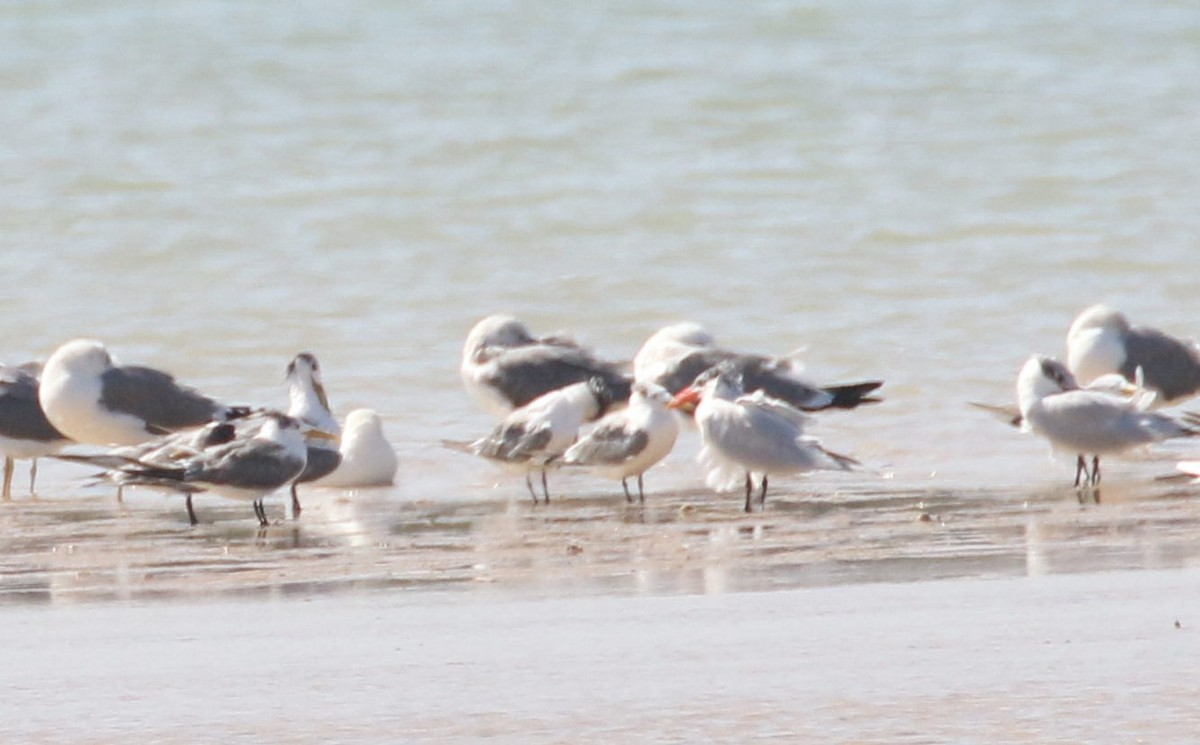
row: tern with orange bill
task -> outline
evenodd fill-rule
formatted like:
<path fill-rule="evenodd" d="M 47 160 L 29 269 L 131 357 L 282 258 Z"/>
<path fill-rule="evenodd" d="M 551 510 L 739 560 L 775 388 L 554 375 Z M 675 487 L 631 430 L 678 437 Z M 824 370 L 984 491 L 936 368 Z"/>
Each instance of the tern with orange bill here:
<path fill-rule="evenodd" d="M 717 491 L 731 491 L 744 482 L 746 513 L 751 511 L 755 475 L 760 478 L 759 505 L 764 507 L 769 476 L 801 473 L 816 470 L 848 471 L 860 465 L 855 459 L 825 449 L 818 440 L 804 435 L 804 427 L 810 416 L 780 400 L 769 397 L 761 390 L 749 395 L 744 394 L 739 372 L 735 365 L 725 362 L 703 373 L 690 385 L 676 394 L 669 406 L 678 410 L 693 406 L 703 445 L 699 459 L 707 468 L 706 482 Z"/>

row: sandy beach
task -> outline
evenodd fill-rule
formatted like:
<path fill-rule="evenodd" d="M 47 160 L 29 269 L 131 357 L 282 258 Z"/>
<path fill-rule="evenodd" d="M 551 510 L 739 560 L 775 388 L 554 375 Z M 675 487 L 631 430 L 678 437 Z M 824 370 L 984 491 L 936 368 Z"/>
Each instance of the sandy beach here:
<path fill-rule="evenodd" d="M 9 742 L 445 742 L 490 739 L 503 742 L 680 742 L 713 741 L 972 743 L 1005 742 L 1191 742 L 1200 723 L 1193 663 L 1200 651 L 1200 572 L 1190 569 L 898 584 L 859 584 L 764 593 L 636 597 L 583 595 L 547 598 L 491 590 L 464 592 L 411 591 L 287 596 L 6 609 L 1 735 Z"/>

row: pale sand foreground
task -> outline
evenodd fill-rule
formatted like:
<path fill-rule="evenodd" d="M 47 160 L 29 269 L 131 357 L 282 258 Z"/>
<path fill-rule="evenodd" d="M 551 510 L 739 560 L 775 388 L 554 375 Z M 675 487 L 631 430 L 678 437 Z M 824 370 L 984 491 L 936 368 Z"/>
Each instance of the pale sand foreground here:
<path fill-rule="evenodd" d="M 656 493 L 643 507 L 607 493 L 575 496 L 537 507 L 517 498 L 403 502 L 390 493 L 310 493 L 301 520 L 281 520 L 259 533 L 245 505 L 208 499 L 198 506 L 203 524 L 191 528 L 179 500 L 137 492 L 117 506 L 109 493 L 72 493 L 0 504 L 0 742 L 341 742 L 470 741 L 490 736 L 504 742 L 690 742 L 771 739 L 781 742 L 1193 742 L 1200 729 L 1200 540 L 1200 513 L 1189 487 L 1107 486 L 1103 505 L 1080 504 L 1063 488 L 1019 495 L 997 491 L 780 491 L 764 514 L 742 515 L 739 501 L 693 491 Z"/>
<path fill-rule="evenodd" d="M 0 738 L 8 742 L 386 742 L 494 739 L 505 742 L 736 741 L 763 739 L 784 742 L 1193 742 L 1199 729 L 1200 569 L 898 584 L 862 584 L 766 593 L 640 597 L 585 596 L 551 599 L 516 598 L 498 593 L 387 591 L 299 598 L 7 608 L 5 612 Z"/>

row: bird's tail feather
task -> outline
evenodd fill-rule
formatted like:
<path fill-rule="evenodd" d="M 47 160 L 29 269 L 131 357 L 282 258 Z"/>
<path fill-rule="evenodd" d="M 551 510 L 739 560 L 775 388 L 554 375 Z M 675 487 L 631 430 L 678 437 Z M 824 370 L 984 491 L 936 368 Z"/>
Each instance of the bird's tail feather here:
<path fill-rule="evenodd" d="M 884 385 L 883 381 L 869 381 L 857 383 L 825 387 L 823 390 L 832 395 L 833 399 L 826 408 L 852 409 L 864 404 L 877 403 L 884 401 L 881 397 L 869 395 Z"/>
<path fill-rule="evenodd" d="M 831 470 L 855 470 L 862 467 L 862 463 L 854 458 L 846 455 L 829 450 L 818 444 L 814 444 L 816 448 L 833 463 L 836 465 L 836 469 Z"/>
<path fill-rule="evenodd" d="M 1018 428 L 1022 427 L 1023 421 L 1023 417 L 1018 407 L 1010 405 L 1003 405 L 989 404 L 977 402 L 967 402 L 971 406 L 986 411 L 1012 426 Z"/>

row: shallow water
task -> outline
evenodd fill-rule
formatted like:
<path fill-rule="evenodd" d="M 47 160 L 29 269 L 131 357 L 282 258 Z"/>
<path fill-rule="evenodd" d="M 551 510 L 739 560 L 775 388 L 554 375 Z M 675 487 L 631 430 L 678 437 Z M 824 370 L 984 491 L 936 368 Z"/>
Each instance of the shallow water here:
<path fill-rule="evenodd" d="M 1016 369 L 1030 352 L 1058 354 L 1075 312 L 1100 300 L 1179 335 L 1194 335 L 1200 156 L 1200 11 L 1187 3 L 676 3 L 619 3 L 587 8 L 528 0 L 494 3 L 297 3 L 287 9 L 212 0 L 143 2 L 9 2 L 0 11 L 0 259 L 4 261 L 0 360 L 40 358 L 71 336 L 101 337 L 120 359 L 160 366 L 226 401 L 282 404 L 283 365 L 302 348 L 319 355 L 337 414 L 364 405 L 379 410 L 403 463 L 396 488 L 358 492 L 310 491 L 304 516 L 257 533 L 247 505 L 201 501 L 201 527 L 188 529 L 178 500 L 136 493 L 121 507 L 72 465 L 43 463 L 38 499 L 0 505 L 0 602 L 13 606 L 101 600 L 196 602 L 244 595 L 268 607 L 280 596 L 389 597 L 392 590 L 451 591 L 489 605 L 494 597 L 707 594 L 898 582 L 1190 567 L 1195 561 L 1193 486 L 1154 481 L 1196 450 L 1186 443 L 1106 468 L 1102 504 L 1080 504 L 1069 484 L 1072 464 L 965 404 L 1010 401 Z M 498 311 L 518 314 L 537 332 L 570 332 L 613 358 L 630 358 L 644 338 L 667 321 L 698 319 L 732 347 L 798 356 L 818 381 L 886 380 L 884 405 L 822 417 L 814 433 L 868 465 L 861 473 L 777 480 L 765 514 L 743 517 L 737 495 L 709 495 L 694 462 L 694 433 L 648 478 L 646 507 L 625 506 L 614 486 L 579 474 L 554 476 L 552 505 L 533 509 L 520 482 L 439 444 L 476 437 L 492 425 L 465 397 L 456 373 L 463 336 L 477 318 Z M 859 735 L 896 740 L 907 715 L 922 721 L 949 705 L 965 724 L 986 703 L 914 698 Z M 1055 699 L 1078 724 L 1122 695 L 1108 681 Z M 541 739 L 568 740 L 578 725 L 548 716 Z M 662 716 L 684 723 L 696 710 L 679 704 Z"/>

